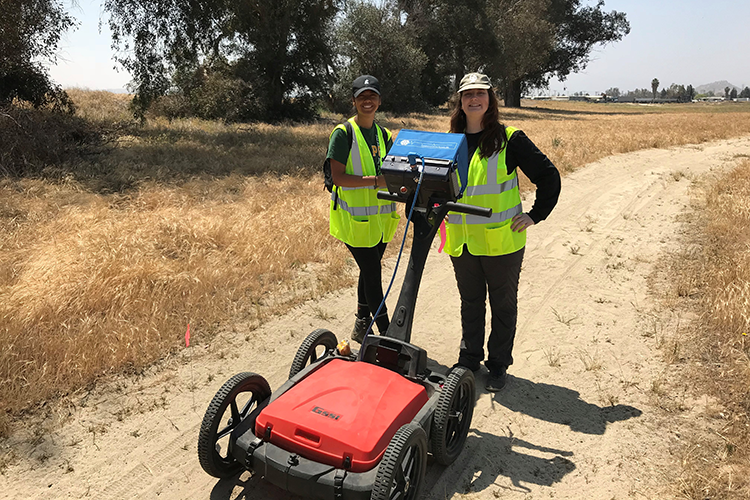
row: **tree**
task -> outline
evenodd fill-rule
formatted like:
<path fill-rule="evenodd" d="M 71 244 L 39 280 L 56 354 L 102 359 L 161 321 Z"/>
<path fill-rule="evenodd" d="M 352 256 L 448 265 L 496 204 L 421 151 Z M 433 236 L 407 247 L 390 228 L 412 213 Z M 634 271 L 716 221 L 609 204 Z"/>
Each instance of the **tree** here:
<path fill-rule="evenodd" d="M 609 97 L 615 99 L 619 98 L 621 96 L 621 92 L 619 88 L 615 87 L 607 90 L 606 90 L 605 94 Z"/>
<path fill-rule="evenodd" d="M 595 45 L 602 45 L 620 40 L 629 33 L 630 27 L 624 13 L 614 11 L 607 13 L 603 11 L 604 1 L 600 1 L 594 6 L 582 6 L 579 0 L 534 0 L 534 2 L 520 2 L 516 0 L 491 0 L 496 5 L 508 5 L 513 9 L 518 9 L 522 6 L 531 6 L 531 10 L 521 14 L 521 26 L 527 26 L 526 30 L 516 30 L 515 35 L 521 38 L 531 35 L 535 41 L 533 46 L 541 52 L 548 42 L 548 50 L 544 53 L 536 56 L 546 61 L 517 75 L 503 74 L 502 68 L 496 68 L 497 76 L 501 77 L 505 105 L 511 107 L 520 107 L 520 96 L 526 88 L 546 86 L 553 75 L 563 82 L 569 74 L 585 69 L 589 61 L 589 56 Z M 519 60 L 530 55 L 519 50 L 506 51 L 504 47 L 515 48 L 508 44 L 508 35 L 513 36 L 514 27 L 519 26 L 518 15 L 505 16 L 509 21 L 507 30 L 503 18 L 499 19 L 496 27 L 504 36 L 500 38 L 505 44 L 500 47 L 503 57 L 494 60 L 503 60 L 509 67 Z M 530 22 L 535 14 L 538 20 L 534 25 Z"/>
<path fill-rule="evenodd" d="M 747 86 L 740 92 L 739 97 L 742 98 L 750 98 L 750 87 L 747 87 Z"/>
<path fill-rule="evenodd" d="M 653 97 L 653 92 L 650 90 L 645 88 L 643 89 L 636 89 L 632 91 L 628 91 L 626 95 L 629 97 L 634 98 L 644 98 Z"/>
<path fill-rule="evenodd" d="M 338 72 L 338 82 L 334 87 L 335 110 L 345 113 L 351 109 L 351 82 L 360 74 L 371 74 L 377 77 L 381 82 L 382 101 L 381 110 L 402 112 L 422 110 L 428 107 L 420 93 L 420 77 L 427 63 L 427 57 L 413 40 L 413 35 L 402 24 L 397 6 L 391 1 L 379 7 L 368 2 L 350 1 L 347 7 L 345 16 L 338 25 L 336 32 L 339 43 L 338 51 L 343 61 Z"/>
<path fill-rule="evenodd" d="M 298 118 L 312 114 L 312 100 L 326 92 L 333 80 L 332 69 L 333 53 L 330 41 L 334 18 L 339 11 L 341 0 L 251 0 L 240 2 L 228 0 L 105 0 L 104 8 L 109 14 L 114 48 L 117 52 L 117 59 L 133 76 L 134 103 L 141 116 L 153 101 L 174 88 L 175 82 L 188 86 L 182 89 L 176 88 L 189 98 L 207 74 L 224 78 L 239 106 L 247 110 L 241 118 L 273 121 L 289 117 Z"/>
<path fill-rule="evenodd" d="M 487 58 L 487 72 L 497 83 L 505 99 L 505 106 L 520 107 L 521 94 L 529 88 L 527 81 L 547 65 L 555 49 L 556 25 L 542 13 L 548 13 L 552 2 L 548 0 L 529 0 L 524 2 L 488 2 L 488 10 L 489 18 L 494 20 L 493 28 L 498 48 L 497 54 Z M 530 86 L 541 86 L 547 82 L 543 81 L 538 85 Z"/>
<path fill-rule="evenodd" d="M 56 0 L 0 0 L 0 105 L 7 105 L 16 98 L 27 101 L 35 107 L 41 107 L 49 104 L 58 109 L 72 111 L 72 105 L 66 93 L 51 81 L 47 72 L 40 62 L 44 60 L 54 63 L 61 35 L 76 25 L 74 19 L 65 12 L 63 6 Z"/>
<path fill-rule="evenodd" d="M 553 75 L 563 81 L 570 73 L 584 69 L 588 63 L 590 53 L 594 46 L 619 40 L 629 33 L 629 26 L 624 13 L 615 12 L 605 13 L 602 9 L 604 2 L 600 1 L 594 6 L 582 6 L 579 0 L 399 0 L 399 5 L 407 15 L 406 26 L 412 29 L 428 59 L 427 74 L 423 79 L 423 91 L 428 87 L 441 89 L 440 97 L 447 98 L 446 82 L 455 84 L 468 71 L 484 71 L 503 92 L 506 106 L 519 107 L 522 93 L 527 89 L 546 86 Z"/>
<path fill-rule="evenodd" d="M 695 98 L 696 92 L 692 85 L 688 85 L 686 89 L 686 95 L 688 102 L 690 102 Z"/>
<path fill-rule="evenodd" d="M 654 78 L 651 83 L 651 87 L 654 101 L 656 99 L 656 95 L 658 90 L 659 83 L 660 83 L 658 79 Z"/>
<path fill-rule="evenodd" d="M 736 88 L 732 88 L 732 89 L 730 92 L 729 97 L 732 99 L 736 99 L 738 96 L 738 92 Z"/>
<path fill-rule="evenodd" d="M 727 99 L 728 100 L 730 96 L 731 87 L 727 86 L 724 90 L 725 94 L 725 99 Z"/>
<path fill-rule="evenodd" d="M 687 102 L 688 100 L 687 95 L 687 91 L 684 85 L 679 85 L 673 84 L 670 88 L 670 93 L 672 98 L 676 98 L 680 102 Z"/>
<path fill-rule="evenodd" d="M 483 69 L 492 53 L 497 53 L 497 42 L 491 27 L 491 20 L 485 16 L 488 0 L 398 0 L 397 5 L 406 16 L 405 26 L 415 37 L 420 48 L 427 58 L 427 62 L 420 79 L 420 87 L 423 98 L 430 104 L 436 106 L 443 104 L 457 88 L 455 86 L 467 72 Z"/>

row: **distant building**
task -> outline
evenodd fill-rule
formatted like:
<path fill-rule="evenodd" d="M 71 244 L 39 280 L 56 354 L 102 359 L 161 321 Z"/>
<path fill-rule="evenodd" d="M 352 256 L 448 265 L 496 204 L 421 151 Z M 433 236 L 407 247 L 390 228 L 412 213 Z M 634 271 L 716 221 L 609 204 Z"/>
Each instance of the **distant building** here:
<path fill-rule="evenodd" d="M 680 101 L 676 98 L 656 98 L 656 99 L 649 97 L 620 96 L 617 100 L 617 102 L 622 103 L 630 103 L 649 104 L 676 103 Z"/>

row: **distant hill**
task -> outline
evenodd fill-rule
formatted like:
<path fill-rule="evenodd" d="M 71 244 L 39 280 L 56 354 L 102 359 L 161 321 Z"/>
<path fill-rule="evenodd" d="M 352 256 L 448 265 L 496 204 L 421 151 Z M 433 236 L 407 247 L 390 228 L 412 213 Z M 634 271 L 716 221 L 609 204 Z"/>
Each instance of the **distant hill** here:
<path fill-rule="evenodd" d="M 725 92 L 725 87 L 730 87 L 730 92 L 733 87 L 739 92 L 743 89 L 742 88 L 732 84 L 727 81 L 723 80 L 701 85 L 695 88 L 697 93 L 702 94 L 713 91 L 715 95 L 723 96 Z"/>

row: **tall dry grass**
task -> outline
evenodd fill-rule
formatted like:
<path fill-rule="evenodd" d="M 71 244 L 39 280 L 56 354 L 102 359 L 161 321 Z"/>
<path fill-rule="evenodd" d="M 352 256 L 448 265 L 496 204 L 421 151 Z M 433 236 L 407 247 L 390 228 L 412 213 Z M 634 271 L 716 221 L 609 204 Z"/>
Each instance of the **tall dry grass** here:
<path fill-rule="evenodd" d="M 690 340 L 682 344 L 688 355 L 689 373 L 697 390 L 708 393 L 716 402 L 710 412 L 712 420 L 706 432 L 687 436 L 679 494 L 690 499 L 750 499 L 750 161 L 746 160 L 733 171 L 709 182 L 704 195 L 691 215 L 689 236 L 684 251 L 674 256 L 670 265 L 670 273 L 674 278 L 666 298 L 674 305 L 685 307 L 698 314 L 699 319 L 684 333 Z"/>
<path fill-rule="evenodd" d="M 127 123 L 134 122 L 133 114 L 130 110 L 130 104 L 132 100 L 132 95 L 126 94 L 117 94 L 105 91 L 95 91 L 77 88 L 66 89 L 66 91 L 75 104 L 77 109 L 77 115 L 92 122 L 108 125 Z"/>
<path fill-rule="evenodd" d="M 90 382 L 97 375 L 125 368 L 138 369 L 172 349 L 190 321 L 198 332 L 231 315 L 258 320 L 277 309 L 329 290 L 334 280 L 324 280 L 328 273 L 340 274 L 342 249 L 327 237 L 327 212 L 311 181 L 288 176 L 281 178 L 232 176 L 207 185 L 188 183 L 174 189 L 152 184 L 129 196 L 109 197 L 83 192 L 78 185 L 51 186 L 38 181 L 3 182 L 0 186 L 0 214 L 4 236 L 0 243 L 0 372 L 3 378 L 1 393 L 5 407 L 20 408 L 56 392 L 67 391 Z M 326 270 L 318 281 L 295 290 L 292 279 L 305 263 L 321 263 Z"/>
<path fill-rule="evenodd" d="M 90 383 L 103 373 L 140 369 L 179 346 L 188 321 L 203 326 L 195 342 L 205 341 L 218 324 L 239 316 L 254 322 L 312 296 L 351 283 L 346 248 L 328 235 L 327 199 L 319 170 L 331 128 L 341 117 L 330 117 L 312 125 L 235 125 L 197 120 L 150 120 L 140 127 L 128 119 L 126 98 L 111 93 L 70 92 L 84 118 L 100 125 L 110 124 L 109 141 L 102 149 L 44 167 L 39 176 L 0 180 L 0 399 L 4 408 L 15 411 Z M 651 147 L 665 147 L 750 134 L 750 106 L 717 108 L 678 107 L 650 109 L 574 104 L 501 111 L 505 122 L 524 129 L 565 173 L 607 155 Z M 448 117 L 444 115 L 382 116 L 379 120 L 396 132 L 401 128 L 447 130 Z M 300 284 L 300 276 L 310 267 L 316 268 L 307 284 Z"/>

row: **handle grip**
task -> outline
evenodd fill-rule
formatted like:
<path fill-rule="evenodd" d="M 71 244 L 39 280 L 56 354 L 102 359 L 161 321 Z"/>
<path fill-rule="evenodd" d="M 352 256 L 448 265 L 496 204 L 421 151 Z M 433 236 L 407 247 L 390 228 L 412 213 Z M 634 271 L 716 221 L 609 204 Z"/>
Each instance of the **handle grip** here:
<path fill-rule="evenodd" d="M 376 194 L 376 198 L 390 201 L 397 202 L 405 203 L 407 201 L 406 198 L 402 197 L 397 194 L 391 193 L 387 191 L 378 191 Z"/>
<path fill-rule="evenodd" d="M 483 217 L 490 217 L 492 214 L 492 209 L 488 208 L 465 204 L 461 203 L 451 202 L 447 202 L 446 205 L 449 211 L 457 212 L 471 215 L 475 215 Z"/>
<path fill-rule="evenodd" d="M 446 202 L 445 207 L 450 211 L 485 217 L 490 217 L 492 214 L 492 209 L 490 208 L 481 207 L 467 204 L 452 202 Z M 407 199 L 396 194 L 385 191 L 378 191 L 376 195 L 378 199 L 389 200 L 389 201 L 405 203 Z"/>

